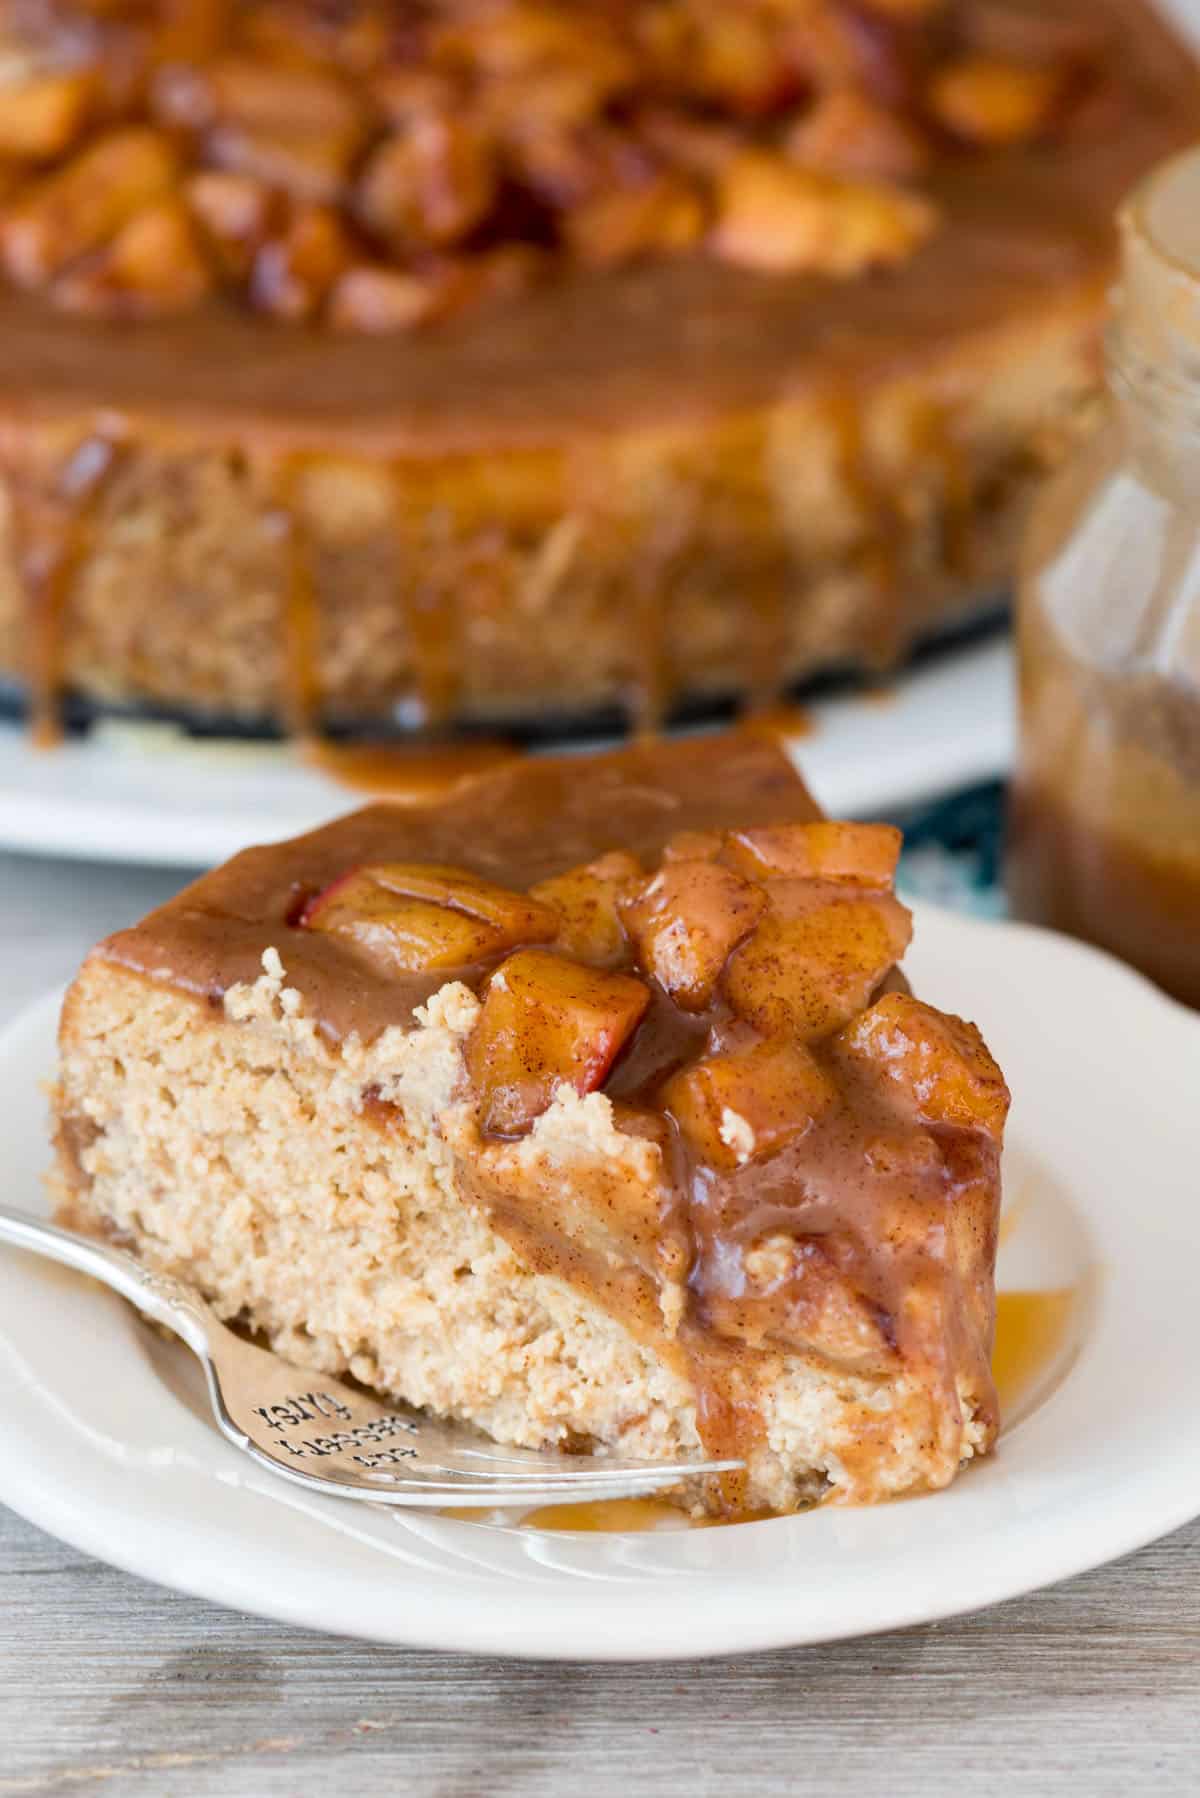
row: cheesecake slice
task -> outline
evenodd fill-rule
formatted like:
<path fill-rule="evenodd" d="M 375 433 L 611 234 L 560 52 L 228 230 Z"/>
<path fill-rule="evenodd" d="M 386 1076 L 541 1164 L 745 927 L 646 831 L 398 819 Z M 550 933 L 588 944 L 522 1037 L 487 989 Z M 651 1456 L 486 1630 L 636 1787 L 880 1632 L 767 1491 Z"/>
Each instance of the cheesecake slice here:
<path fill-rule="evenodd" d="M 743 1459 L 746 1473 L 680 1493 L 680 1502 L 713 1510 L 789 1510 L 821 1498 L 860 1503 L 943 1486 L 996 1438 L 996 1399 L 989 1371 L 1005 1083 L 975 1026 L 923 1004 L 897 972 L 912 920 L 891 889 L 900 836 L 888 826 L 825 822 L 780 751 L 748 734 L 513 764 L 428 807 L 373 806 L 295 841 L 246 852 L 91 953 L 63 1005 L 53 1185 L 60 1209 L 76 1227 L 118 1234 L 149 1264 L 181 1275 L 282 1354 L 481 1427 L 502 1441 L 659 1456 L 698 1448 Z"/>

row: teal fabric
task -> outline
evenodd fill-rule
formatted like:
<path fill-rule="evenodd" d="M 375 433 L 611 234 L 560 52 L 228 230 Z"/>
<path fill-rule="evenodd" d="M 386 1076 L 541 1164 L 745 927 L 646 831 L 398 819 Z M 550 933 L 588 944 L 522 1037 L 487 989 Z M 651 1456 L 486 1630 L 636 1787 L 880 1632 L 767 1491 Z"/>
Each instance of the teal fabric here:
<path fill-rule="evenodd" d="M 905 842 L 897 883 L 903 896 L 928 899 L 949 907 L 992 918 L 1005 915 L 1006 908 L 1002 880 L 1004 789 L 1001 783 L 995 782 L 965 789 L 926 806 L 895 815 L 893 821 L 904 830 Z"/>

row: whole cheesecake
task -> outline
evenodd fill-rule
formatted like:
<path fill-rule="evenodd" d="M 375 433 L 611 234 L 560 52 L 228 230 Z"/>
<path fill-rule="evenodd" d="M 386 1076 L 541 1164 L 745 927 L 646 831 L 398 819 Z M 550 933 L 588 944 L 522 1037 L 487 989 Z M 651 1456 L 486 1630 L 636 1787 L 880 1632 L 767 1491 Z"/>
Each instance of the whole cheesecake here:
<path fill-rule="evenodd" d="M 1092 390 L 1102 296 L 1113 272 L 1112 210 L 1135 177 L 1195 131 L 1197 83 L 1192 57 L 1142 0 L 738 0 L 415 0 L 324 6 L 308 0 L 28 0 L 5 10 L 0 109 L 0 669 L 27 688 L 39 723 L 50 730 L 65 696 L 296 728 L 563 717 L 618 703 L 648 722 L 685 699 L 761 692 L 831 665 L 889 666 L 918 636 L 968 614 L 1004 582 L 1029 489 Z"/>

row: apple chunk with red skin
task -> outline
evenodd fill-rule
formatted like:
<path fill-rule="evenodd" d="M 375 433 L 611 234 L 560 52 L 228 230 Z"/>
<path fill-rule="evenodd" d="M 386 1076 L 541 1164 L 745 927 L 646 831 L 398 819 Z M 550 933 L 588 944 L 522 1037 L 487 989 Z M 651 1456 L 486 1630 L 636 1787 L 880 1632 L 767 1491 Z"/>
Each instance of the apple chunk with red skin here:
<path fill-rule="evenodd" d="M 619 911 L 619 902 L 631 894 L 644 878 L 644 871 L 635 856 L 625 851 L 613 851 L 585 865 L 568 870 L 531 888 L 531 898 L 553 907 L 559 913 L 560 923 L 555 942 L 566 954 L 598 967 L 613 966 L 626 956 L 627 942 Z"/>
<path fill-rule="evenodd" d="M 890 894 L 872 894 L 810 905 L 789 914 L 774 908 L 762 919 L 750 940 L 733 955 L 723 975 L 722 988 L 734 1012 L 768 1036 L 783 1035 L 805 1040 L 819 1039 L 849 1022 L 864 1006 L 907 947 L 911 937 L 911 916 Z"/>
<path fill-rule="evenodd" d="M 524 943 L 552 940 L 558 928 L 557 914 L 537 901 L 458 868 L 420 864 L 385 863 L 354 868 L 309 901 L 299 919 L 300 926 L 333 936 L 358 949 L 385 974 L 470 967 Z"/>
<path fill-rule="evenodd" d="M 639 894 L 622 905 L 624 921 L 642 968 L 652 975 L 682 1010 L 699 1011 L 710 1003 L 718 980 L 731 952 L 751 933 L 768 904 L 764 892 L 731 870 L 704 859 L 685 859 L 670 862 L 646 883 Z"/>
<path fill-rule="evenodd" d="M 496 969 L 488 983 L 481 1012 L 466 1048 L 467 1071 L 476 1094 L 479 1120 L 485 1131 L 508 1136 L 519 1134 L 548 1109 L 560 1087 L 569 1086 L 582 1096 L 599 1088 L 644 1014 L 651 994 L 642 982 L 626 974 L 597 970 L 544 949 L 519 950 Z"/>
<path fill-rule="evenodd" d="M 1010 1101 L 1009 1088 L 975 1024 L 938 1011 L 905 993 L 888 993 L 834 1038 L 834 1050 L 867 1075 L 895 1102 L 927 1124 L 943 1124 L 982 1131 L 1000 1143 Z"/>
<path fill-rule="evenodd" d="M 693 1149 L 710 1166 L 727 1171 L 750 1160 L 768 1157 L 804 1135 L 816 1120 L 838 1101 L 836 1084 L 802 1044 L 778 1038 L 760 1043 L 748 1049 L 714 1053 L 673 1075 L 663 1088 L 662 1099 Z"/>

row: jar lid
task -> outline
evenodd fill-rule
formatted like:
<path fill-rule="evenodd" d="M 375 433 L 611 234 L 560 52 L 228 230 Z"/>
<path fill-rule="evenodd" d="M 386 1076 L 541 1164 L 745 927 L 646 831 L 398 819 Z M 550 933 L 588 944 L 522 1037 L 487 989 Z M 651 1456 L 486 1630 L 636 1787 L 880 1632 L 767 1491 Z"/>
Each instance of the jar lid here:
<path fill-rule="evenodd" d="M 1121 327 L 1143 362 L 1154 364 L 1177 381 L 1200 383 L 1200 147 L 1195 147 L 1164 162 L 1132 193 L 1119 214 L 1123 253 L 1118 309 Z"/>

